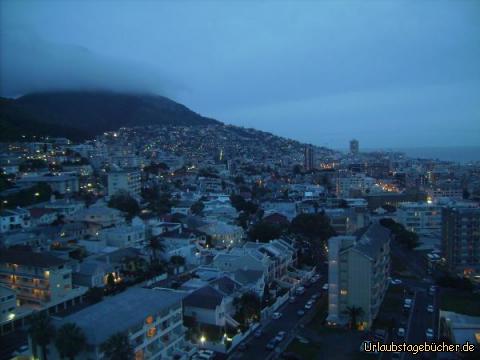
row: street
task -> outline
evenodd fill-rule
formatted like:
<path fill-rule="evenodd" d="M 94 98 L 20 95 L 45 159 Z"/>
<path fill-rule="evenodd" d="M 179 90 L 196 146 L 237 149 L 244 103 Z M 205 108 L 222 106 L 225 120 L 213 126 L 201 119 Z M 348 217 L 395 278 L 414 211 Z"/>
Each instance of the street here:
<path fill-rule="evenodd" d="M 283 306 L 279 308 L 278 312 L 282 313 L 282 318 L 275 320 L 269 319 L 267 324 L 261 328 L 263 332 L 261 337 L 257 338 L 253 335 L 246 339 L 247 349 L 242 352 L 239 350 L 234 351 L 227 359 L 266 359 L 271 358 L 283 351 L 286 344 L 296 335 L 296 331 L 301 323 L 305 323 L 306 319 L 314 315 L 315 309 L 315 305 L 309 310 L 303 309 L 306 303 L 315 293 L 320 295 L 316 302 L 320 301 L 320 297 L 327 296 L 328 291 L 322 290 L 322 286 L 327 281 L 323 275 L 318 281 L 307 288 L 304 294 L 296 297 L 295 303 L 286 302 Z M 286 331 L 285 339 L 279 344 L 275 350 L 266 350 L 266 344 L 277 335 L 279 331 Z M 305 315 L 301 317 L 297 315 L 297 310 L 305 310 Z"/>

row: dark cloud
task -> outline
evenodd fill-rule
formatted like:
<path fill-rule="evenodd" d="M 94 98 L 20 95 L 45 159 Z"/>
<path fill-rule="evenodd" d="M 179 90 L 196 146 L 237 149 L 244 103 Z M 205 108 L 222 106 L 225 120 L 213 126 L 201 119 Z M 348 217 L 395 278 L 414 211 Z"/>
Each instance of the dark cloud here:
<path fill-rule="evenodd" d="M 172 96 L 176 85 L 166 77 L 159 75 L 159 71 L 139 62 L 127 61 L 93 52 L 85 47 L 51 42 L 43 39 L 32 31 L 24 28 L 14 28 L 2 34 L 0 61 L 1 85 L 1 95 L 13 97 L 32 92 L 51 90 L 101 89 L 115 91 L 158 93 Z"/>

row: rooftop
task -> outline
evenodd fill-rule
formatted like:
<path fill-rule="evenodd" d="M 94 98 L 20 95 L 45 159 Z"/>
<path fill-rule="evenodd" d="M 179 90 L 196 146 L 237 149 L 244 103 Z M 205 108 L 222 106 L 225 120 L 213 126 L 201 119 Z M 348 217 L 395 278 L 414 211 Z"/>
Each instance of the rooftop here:
<path fill-rule="evenodd" d="M 56 320 L 56 325 L 60 326 L 66 323 L 73 323 L 82 328 L 87 338 L 88 343 L 94 345 L 102 344 L 106 340 L 112 335 L 118 332 L 127 330 L 144 322 L 147 317 L 177 304 L 180 305 L 181 299 L 186 295 L 184 293 L 167 289 L 148 289 L 136 287 L 128 289 L 124 292 L 88 307 L 78 312 L 61 319 Z"/>

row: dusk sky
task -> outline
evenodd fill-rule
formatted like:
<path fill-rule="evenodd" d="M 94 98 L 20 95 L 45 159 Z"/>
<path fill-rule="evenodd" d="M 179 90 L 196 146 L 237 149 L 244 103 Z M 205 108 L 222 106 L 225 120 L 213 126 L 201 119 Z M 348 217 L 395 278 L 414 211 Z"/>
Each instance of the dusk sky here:
<path fill-rule="evenodd" d="M 1 95 L 13 97 L 34 91 L 57 89 L 104 89 L 133 92 L 151 92 L 167 96 L 204 115 L 216 118 L 224 122 L 268 131 L 302 141 L 337 148 L 344 148 L 352 137 L 359 139 L 362 147 L 370 148 L 387 147 L 480 145 L 480 1 L 352 1 L 282 2 L 255 1 L 233 2 L 177 1 L 1 1 L 0 35 Z"/>

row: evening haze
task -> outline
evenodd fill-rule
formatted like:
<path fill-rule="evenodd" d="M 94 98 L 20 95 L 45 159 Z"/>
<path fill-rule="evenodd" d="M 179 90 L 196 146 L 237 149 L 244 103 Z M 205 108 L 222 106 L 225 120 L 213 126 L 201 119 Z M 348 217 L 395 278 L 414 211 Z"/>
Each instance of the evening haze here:
<path fill-rule="evenodd" d="M 0 70 L 2 96 L 14 97 L 33 91 L 65 89 L 105 89 L 118 91 L 156 93 L 169 97 L 204 115 L 232 124 L 255 128 L 302 141 L 337 148 L 345 147 L 349 139 L 355 137 L 367 148 L 425 146 L 474 146 L 480 144 L 480 1 L 270 2 L 246 2 L 62 1 L 1 1 Z"/>

